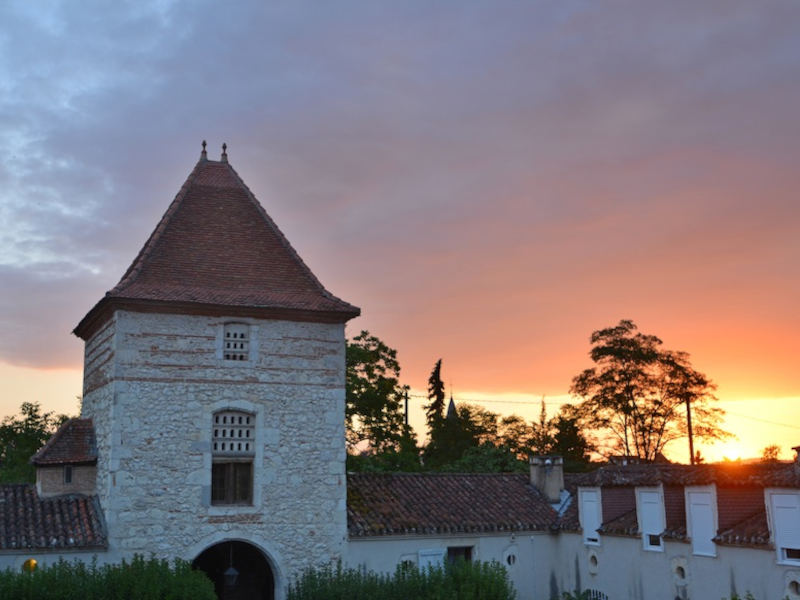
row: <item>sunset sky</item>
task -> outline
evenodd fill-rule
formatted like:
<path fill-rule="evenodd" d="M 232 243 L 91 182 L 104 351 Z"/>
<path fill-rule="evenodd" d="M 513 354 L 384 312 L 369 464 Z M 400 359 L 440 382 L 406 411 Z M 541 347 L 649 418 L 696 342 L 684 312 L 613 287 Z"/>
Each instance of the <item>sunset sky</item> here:
<path fill-rule="evenodd" d="M 0 415 L 14 414 L 23 401 L 39 401 L 48 410 L 75 413 L 81 388 L 82 343 L 69 332 L 96 301 L 120 279 L 199 157 L 201 139 L 208 139 L 211 159 L 227 141 L 230 161 L 326 288 L 362 309 L 363 316 L 348 324 L 349 336 L 367 328 L 399 352 L 403 381 L 421 395 L 434 362 L 443 357 L 443 374 L 457 401 L 483 402 L 488 410 L 534 417 L 543 395 L 552 414 L 567 399 L 571 378 L 587 367 L 590 332 L 628 318 L 675 350 L 689 351 L 695 367 L 713 379 L 737 441 L 699 448 L 709 458 L 752 456 L 774 442 L 788 459 L 800 441 L 800 5 L 796 0 L 450 2 L 189 2 L 2 2 L 0 15 Z M 420 424 L 422 398 L 413 397 L 413 419 Z M 682 442 L 669 455 L 686 460 Z"/>

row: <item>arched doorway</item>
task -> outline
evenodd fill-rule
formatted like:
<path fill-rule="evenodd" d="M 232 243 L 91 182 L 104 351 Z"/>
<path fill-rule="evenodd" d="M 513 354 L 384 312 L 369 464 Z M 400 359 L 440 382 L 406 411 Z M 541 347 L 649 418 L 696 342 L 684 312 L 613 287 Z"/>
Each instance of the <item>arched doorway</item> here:
<path fill-rule="evenodd" d="M 270 566 L 262 551 L 247 542 L 237 541 L 226 541 L 211 546 L 202 552 L 192 563 L 193 568 L 204 571 L 214 583 L 218 600 L 274 600 L 274 577 Z"/>

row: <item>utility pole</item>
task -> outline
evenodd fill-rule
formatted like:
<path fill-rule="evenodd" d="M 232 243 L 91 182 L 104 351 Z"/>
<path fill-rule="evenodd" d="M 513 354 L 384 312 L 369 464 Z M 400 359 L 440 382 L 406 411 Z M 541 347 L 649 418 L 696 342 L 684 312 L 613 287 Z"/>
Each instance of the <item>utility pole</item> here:
<path fill-rule="evenodd" d="M 693 465 L 695 464 L 695 457 L 693 443 L 693 437 L 691 417 L 691 395 L 687 394 L 686 399 L 687 421 L 687 427 L 689 443 L 690 457 L 690 464 Z"/>
<path fill-rule="evenodd" d="M 405 406 L 405 424 L 407 427 L 409 422 L 408 419 L 408 415 L 409 411 L 408 408 L 409 398 L 408 389 L 406 389 L 405 392 L 404 396 Z"/>

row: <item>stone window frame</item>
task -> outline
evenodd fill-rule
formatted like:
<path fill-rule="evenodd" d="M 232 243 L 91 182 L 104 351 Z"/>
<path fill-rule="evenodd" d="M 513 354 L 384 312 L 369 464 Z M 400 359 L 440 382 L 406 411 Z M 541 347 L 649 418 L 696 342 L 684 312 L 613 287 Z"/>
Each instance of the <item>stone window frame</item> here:
<path fill-rule="evenodd" d="M 255 364 L 258 353 L 258 338 L 259 326 L 250 320 L 237 318 L 226 318 L 217 324 L 217 330 L 215 351 L 215 355 L 220 365 L 228 367 L 250 367 Z M 246 353 L 246 358 L 242 359 L 236 359 L 226 358 L 226 354 L 232 353 L 239 354 L 244 354 L 239 348 L 231 349 L 225 348 L 228 343 L 243 343 L 247 344 Z M 226 337 L 226 333 L 233 333 L 229 330 L 239 328 L 247 328 L 247 337 L 237 342 L 230 338 Z"/>
<path fill-rule="evenodd" d="M 264 469 L 259 467 L 264 462 L 264 441 L 260 433 L 263 416 L 263 408 L 256 404 L 242 400 L 235 401 L 219 401 L 208 407 L 206 422 L 208 423 L 205 434 L 207 440 L 204 455 L 205 484 L 202 489 L 202 503 L 210 516 L 225 516 L 257 513 L 261 511 L 262 497 L 262 489 L 265 475 Z M 249 504 L 212 504 L 212 473 L 214 461 L 213 450 L 213 435 L 214 415 L 225 411 L 236 411 L 248 414 L 254 418 L 254 451 L 252 456 L 247 459 L 252 463 L 251 483 L 252 487 L 251 500 Z"/>

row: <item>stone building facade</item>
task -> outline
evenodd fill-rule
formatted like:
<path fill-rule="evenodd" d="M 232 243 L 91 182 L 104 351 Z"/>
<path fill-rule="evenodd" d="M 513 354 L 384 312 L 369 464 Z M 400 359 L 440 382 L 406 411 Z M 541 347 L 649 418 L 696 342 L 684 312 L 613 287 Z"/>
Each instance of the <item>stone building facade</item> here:
<path fill-rule="evenodd" d="M 302 568 L 342 558 L 347 537 L 344 423 L 344 323 L 359 310 L 333 296 L 317 281 L 229 164 L 225 153 L 220 161 L 207 160 L 205 153 L 121 282 L 86 315 L 74 332 L 86 341 L 82 417 L 93 421 L 97 450 L 97 494 L 107 526 L 107 560 L 139 553 L 196 558 L 222 588 L 221 574 L 227 567 L 239 564 L 240 582 L 268 598 Z"/>

